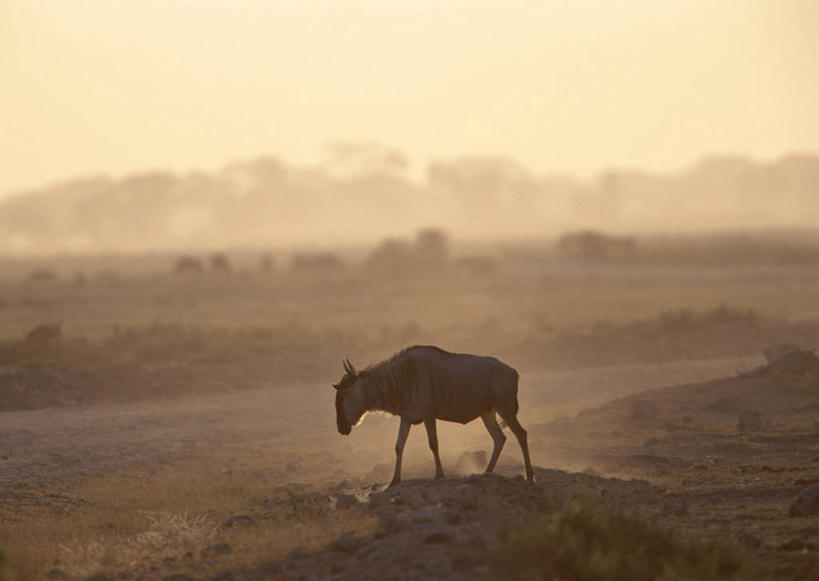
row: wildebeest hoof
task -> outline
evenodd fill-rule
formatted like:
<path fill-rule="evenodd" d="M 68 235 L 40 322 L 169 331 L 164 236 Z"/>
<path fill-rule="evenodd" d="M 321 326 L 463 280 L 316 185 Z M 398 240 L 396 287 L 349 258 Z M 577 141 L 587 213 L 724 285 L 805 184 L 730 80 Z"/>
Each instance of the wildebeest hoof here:
<path fill-rule="evenodd" d="M 395 479 L 391 481 L 387 487 L 388 488 L 392 488 L 399 484 L 400 484 L 400 480 L 395 480 Z"/>

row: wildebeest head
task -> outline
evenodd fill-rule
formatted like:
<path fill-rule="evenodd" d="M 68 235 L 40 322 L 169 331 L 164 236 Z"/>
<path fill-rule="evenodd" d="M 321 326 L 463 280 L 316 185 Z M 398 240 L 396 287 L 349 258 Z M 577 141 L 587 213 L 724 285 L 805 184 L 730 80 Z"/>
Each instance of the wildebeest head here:
<path fill-rule="evenodd" d="M 357 407 L 356 402 L 351 400 L 358 399 L 354 396 L 351 398 L 352 389 L 359 378 L 359 376 L 349 359 L 345 359 L 343 363 L 345 373 L 342 377 L 339 383 L 332 385 L 336 390 L 336 400 L 337 424 L 339 433 L 343 435 L 349 435 L 351 431 L 352 426 L 359 421 L 363 413 L 351 408 Z"/>

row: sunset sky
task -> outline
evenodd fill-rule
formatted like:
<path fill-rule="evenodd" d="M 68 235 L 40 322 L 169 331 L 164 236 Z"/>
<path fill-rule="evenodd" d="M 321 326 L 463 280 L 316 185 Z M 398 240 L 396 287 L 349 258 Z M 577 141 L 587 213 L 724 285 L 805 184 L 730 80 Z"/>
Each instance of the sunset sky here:
<path fill-rule="evenodd" d="M 406 152 L 419 172 L 431 159 L 473 154 L 509 155 L 537 172 L 570 172 L 586 177 L 613 165 L 666 171 L 679 168 L 708 153 L 738 153 L 768 159 L 796 151 L 819 151 L 819 3 L 812 0 L 710 1 L 530 1 L 332 0 L 222 1 L 0 0 L 0 195 L 72 177 L 103 172 L 116 175 L 146 169 L 213 169 L 232 161 L 270 153 L 298 163 L 320 162 L 328 142 L 379 142 Z"/>

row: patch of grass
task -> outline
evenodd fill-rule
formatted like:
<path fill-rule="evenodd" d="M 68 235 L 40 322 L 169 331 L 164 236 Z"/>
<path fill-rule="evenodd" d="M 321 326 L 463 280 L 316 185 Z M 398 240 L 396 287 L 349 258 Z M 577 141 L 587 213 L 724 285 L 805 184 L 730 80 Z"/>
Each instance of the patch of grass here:
<path fill-rule="evenodd" d="M 500 527 L 497 558 L 512 579 L 558 579 L 582 581 L 604 579 L 615 581 L 629 581 L 663 579 L 686 579 L 697 580 L 720 579 L 751 579 L 762 578 L 754 557 L 742 548 L 715 541 L 692 542 L 675 538 L 670 532 L 625 511 L 584 494 L 577 494 L 556 511 L 533 516 L 522 523 L 514 523 L 507 518 Z"/>
<path fill-rule="evenodd" d="M 132 470 L 82 482 L 69 491 L 75 502 L 69 507 L 58 510 L 47 502 L 52 490 L 39 490 L 40 497 L 12 510 L 0 508 L 0 544 L 9 556 L 5 569 L 0 562 L 0 580 L 44 578 L 52 568 L 59 568 L 72 577 L 85 577 L 89 575 L 128 573 L 134 578 L 146 573 L 159 578 L 175 573 L 184 573 L 204 578 L 225 570 L 242 571 L 282 557 L 298 546 L 317 549 L 345 532 L 360 533 L 372 529 L 376 522 L 368 516 L 346 513 L 340 518 L 324 506 L 329 503 L 319 495 L 302 492 L 297 494 L 273 483 L 259 474 L 257 466 L 239 461 L 228 465 L 228 458 L 183 460 L 152 471 Z M 249 514 L 255 522 L 252 526 L 223 528 L 218 525 L 235 514 Z M 209 552 L 203 549 L 224 543 L 230 546 L 226 551 Z"/>

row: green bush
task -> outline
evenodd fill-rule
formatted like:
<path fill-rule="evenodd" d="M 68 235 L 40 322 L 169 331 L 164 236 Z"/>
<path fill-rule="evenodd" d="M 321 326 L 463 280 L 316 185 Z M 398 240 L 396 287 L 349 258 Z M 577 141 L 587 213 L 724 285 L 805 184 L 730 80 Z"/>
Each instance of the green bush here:
<path fill-rule="evenodd" d="M 669 531 L 652 524 L 609 504 L 581 495 L 567 501 L 560 510 L 529 517 L 524 523 L 507 521 L 502 524 L 498 535 L 497 558 L 511 579 L 554 579 L 584 581 L 608 580 L 615 581 L 631 581 L 665 579 L 707 580 L 712 579 L 752 579 L 761 577 L 753 558 L 742 549 L 723 542 L 687 542 L 674 537 Z"/>

